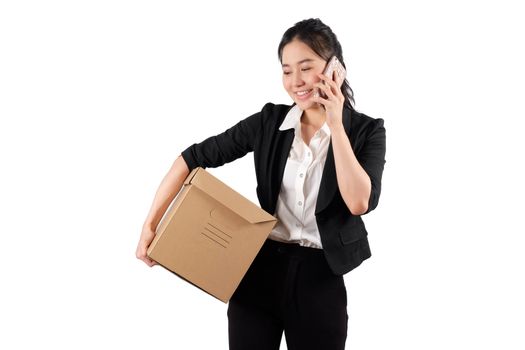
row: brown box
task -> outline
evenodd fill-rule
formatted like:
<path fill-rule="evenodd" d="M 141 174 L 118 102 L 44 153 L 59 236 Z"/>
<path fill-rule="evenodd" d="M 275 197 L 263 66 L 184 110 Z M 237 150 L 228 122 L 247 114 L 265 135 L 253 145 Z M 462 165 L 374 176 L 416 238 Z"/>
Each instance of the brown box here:
<path fill-rule="evenodd" d="M 188 176 L 181 191 L 165 214 L 158 226 L 155 237 L 147 251 L 148 256 L 164 267 L 222 301 L 227 303 L 277 221 L 275 217 L 269 214 L 206 171 L 202 168 L 196 168 Z"/>

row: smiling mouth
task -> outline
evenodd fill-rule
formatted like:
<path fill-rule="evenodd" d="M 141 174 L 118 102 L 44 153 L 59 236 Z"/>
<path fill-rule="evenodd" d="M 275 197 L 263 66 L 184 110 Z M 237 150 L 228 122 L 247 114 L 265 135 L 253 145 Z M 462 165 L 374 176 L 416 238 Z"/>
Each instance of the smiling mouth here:
<path fill-rule="evenodd" d="M 311 89 L 309 90 L 307 90 L 296 92 L 297 95 L 302 96 L 306 95 L 307 94 L 313 90 Z"/>
<path fill-rule="evenodd" d="M 304 99 L 308 98 L 313 90 L 314 89 L 310 89 L 308 90 L 307 90 L 295 92 L 296 96 L 300 99 Z"/>

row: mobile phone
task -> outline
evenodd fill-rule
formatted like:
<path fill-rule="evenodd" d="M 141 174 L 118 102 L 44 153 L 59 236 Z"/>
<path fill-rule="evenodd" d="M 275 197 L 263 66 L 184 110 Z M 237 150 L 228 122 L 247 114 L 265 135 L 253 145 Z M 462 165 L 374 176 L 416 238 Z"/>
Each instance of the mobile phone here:
<path fill-rule="evenodd" d="M 346 76 L 346 71 L 342 64 L 341 63 L 337 58 L 336 56 L 333 56 L 329 61 L 326 66 L 324 71 L 323 74 L 333 79 L 333 72 L 335 71 L 339 77 L 341 83 L 339 84 L 339 88 L 341 87 L 344 80 Z M 327 98 L 327 96 L 319 89 L 315 89 L 317 90 L 313 93 L 315 97 L 319 97 L 319 95 L 323 98 Z"/>

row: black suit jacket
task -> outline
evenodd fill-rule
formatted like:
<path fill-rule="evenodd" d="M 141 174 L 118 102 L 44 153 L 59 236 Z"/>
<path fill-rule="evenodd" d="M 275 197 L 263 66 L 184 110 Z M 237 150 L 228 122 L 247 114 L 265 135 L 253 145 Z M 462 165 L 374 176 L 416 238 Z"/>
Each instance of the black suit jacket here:
<path fill-rule="evenodd" d="M 257 194 L 261 208 L 274 215 L 287 159 L 294 137 L 294 129 L 279 130 L 280 125 L 293 105 L 276 105 L 268 102 L 260 111 L 248 117 L 222 133 L 208 138 L 197 144 L 193 144 L 181 153 L 190 170 L 196 167 L 217 167 L 241 157 L 253 150 L 257 185 Z M 359 215 L 353 215 L 346 205 L 338 189 L 333 151 L 330 143 L 325 163 L 315 210 L 316 219 L 324 252 L 328 263 L 334 274 L 343 275 L 358 266 L 363 261 L 371 256 L 365 225 Z M 377 206 L 380 194 L 382 174 L 385 162 L 386 139 L 383 119 L 376 119 L 344 107 L 343 112 L 343 124 L 357 159 L 370 178 L 372 187 L 368 207 L 366 214 Z"/>

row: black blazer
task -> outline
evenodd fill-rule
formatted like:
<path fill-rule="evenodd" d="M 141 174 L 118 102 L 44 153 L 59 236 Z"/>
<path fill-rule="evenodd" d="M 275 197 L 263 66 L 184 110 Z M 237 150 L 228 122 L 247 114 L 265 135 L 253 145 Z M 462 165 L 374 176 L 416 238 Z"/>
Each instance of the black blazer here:
<path fill-rule="evenodd" d="M 278 130 L 291 106 L 278 104 L 268 103 L 260 111 L 248 117 L 222 133 L 208 138 L 200 143 L 191 145 L 181 153 L 190 170 L 196 167 L 217 167 L 241 157 L 253 150 L 257 185 L 257 194 L 261 208 L 274 215 L 287 159 L 294 137 L 294 129 Z M 363 261 L 371 256 L 365 225 L 359 215 L 353 215 L 346 205 L 338 189 L 333 151 L 330 143 L 325 163 L 315 210 L 316 219 L 324 252 L 328 263 L 334 274 L 343 275 L 358 266 Z M 370 178 L 372 187 L 367 213 L 377 206 L 380 194 L 382 174 L 385 162 L 386 137 L 383 119 L 376 119 L 344 107 L 343 112 L 343 124 L 357 159 Z"/>

